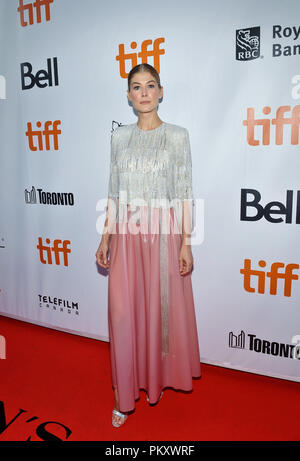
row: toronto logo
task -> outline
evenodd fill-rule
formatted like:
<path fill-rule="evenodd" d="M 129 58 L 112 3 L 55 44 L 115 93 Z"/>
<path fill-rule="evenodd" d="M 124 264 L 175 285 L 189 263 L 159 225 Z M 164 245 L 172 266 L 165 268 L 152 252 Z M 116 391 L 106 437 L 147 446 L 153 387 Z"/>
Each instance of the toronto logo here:
<path fill-rule="evenodd" d="M 231 331 L 229 334 L 229 347 L 233 348 L 237 348 L 244 349 L 245 347 L 245 333 L 242 329 L 240 333 L 241 334 L 236 335 Z"/>
<path fill-rule="evenodd" d="M 284 343 L 268 339 L 264 339 L 257 337 L 257 335 L 248 333 L 247 335 L 244 330 L 241 330 L 240 333 L 235 334 L 231 330 L 228 335 L 228 347 L 235 349 L 241 349 L 283 358 L 287 358 L 296 359 L 300 360 L 300 335 L 294 335 L 292 338 L 292 344 L 288 343 Z"/>

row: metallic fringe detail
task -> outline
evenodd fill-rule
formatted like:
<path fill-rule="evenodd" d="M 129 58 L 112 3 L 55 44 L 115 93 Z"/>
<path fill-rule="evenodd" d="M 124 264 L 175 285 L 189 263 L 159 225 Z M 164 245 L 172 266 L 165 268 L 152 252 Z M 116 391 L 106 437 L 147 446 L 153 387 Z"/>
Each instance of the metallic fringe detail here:
<path fill-rule="evenodd" d="M 160 283 L 161 305 L 161 314 L 162 346 L 162 354 L 169 354 L 169 285 L 168 262 L 168 234 L 164 233 L 160 231 Z M 160 230 L 162 225 L 161 220 L 161 212 L 160 215 Z"/>
<path fill-rule="evenodd" d="M 125 155 L 119 159 L 118 164 L 119 172 L 133 172 L 146 173 L 151 172 L 155 177 L 155 173 L 163 171 L 167 169 L 169 164 L 169 161 L 166 155 L 164 157 L 162 152 L 153 158 L 153 153 L 149 152 L 148 156 L 144 154 L 140 156 L 131 155 L 133 156 Z"/>

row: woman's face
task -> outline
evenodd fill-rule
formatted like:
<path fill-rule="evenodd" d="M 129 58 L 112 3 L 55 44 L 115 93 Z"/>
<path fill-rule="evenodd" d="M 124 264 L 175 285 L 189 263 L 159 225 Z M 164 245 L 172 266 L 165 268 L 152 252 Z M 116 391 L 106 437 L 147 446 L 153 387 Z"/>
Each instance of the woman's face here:
<path fill-rule="evenodd" d="M 163 89 L 158 87 L 158 83 L 151 73 L 147 71 L 143 71 L 134 74 L 131 81 L 130 86 L 130 91 L 127 91 L 128 99 L 133 103 L 134 107 L 137 111 L 145 113 L 150 112 L 157 109 L 159 99 L 161 98 L 163 93 Z"/>

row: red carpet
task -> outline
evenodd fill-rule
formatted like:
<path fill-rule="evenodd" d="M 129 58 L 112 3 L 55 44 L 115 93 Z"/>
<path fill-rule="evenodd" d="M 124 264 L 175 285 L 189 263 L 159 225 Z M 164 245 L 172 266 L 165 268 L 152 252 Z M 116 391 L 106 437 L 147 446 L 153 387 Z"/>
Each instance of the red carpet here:
<path fill-rule="evenodd" d="M 194 390 L 188 393 L 166 389 L 160 403 L 150 407 L 146 401 L 145 392 L 141 391 L 135 411 L 121 428 L 114 428 L 111 424 L 111 413 L 113 406 L 113 395 L 111 384 L 108 343 L 69 334 L 37 326 L 0 316 L 0 334 L 6 338 L 6 359 L 0 360 L 1 374 L 0 399 L 0 441 L 39 441 L 50 437 L 73 441 L 130 440 L 174 441 L 179 440 L 230 440 L 239 441 L 248 440 L 257 441 L 261 440 L 300 441 L 299 416 L 300 412 L 299 383 L 202 364 L 202 378 L 193 380 Z"/>

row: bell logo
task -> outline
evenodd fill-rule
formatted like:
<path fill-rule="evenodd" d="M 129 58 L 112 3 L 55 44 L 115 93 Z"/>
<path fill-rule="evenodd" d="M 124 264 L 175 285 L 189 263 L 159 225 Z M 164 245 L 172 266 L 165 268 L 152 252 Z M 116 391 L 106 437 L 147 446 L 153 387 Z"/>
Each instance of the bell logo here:
<path fill-rule="evenodd" d="M 43 69 L 37 71 L 36 74 L 33 72 L 33 68 L 30 62 L 25 62 L 20 64 L 21 70 L 21 84 L 22 90 L 27 90 L 32 89 L 35 85 L 39 88 L 43 88 L 47 87 L 58 86 L 59 82 L 58 66 L 57 57 L 53 57 L 51 62 L 51 58 L 47 58 L 47 70 Z M 27 79 L 27 84 L 25 79 Z"/>
<path fill-rule="evenodd" d="M 17 9 L 17 10 L 20 14 L 20 23 L 22 27 L 24 27 L 28 25 L 28 23 L 25 19 L 25 11 L 28 11 L 29 23 L 30 25 L 34 24 L 34 16 L 33 11 L 35 7 L 36 17 L 36 21 L 37 23 L 41 23 L 41 6 L 45 6 L 45 17 L 46 21 L 50 21 L 50 4 L 53 3 L 53 0 L 35 0 L 34 2 L 30 2 L 24 5 L 23 0 L 19 0 L 19 5 Z"/>
<path fill-rule="evenodd" d="M 71 253 L 71 249 L 67 248 L 70 243 L 70 240 L 65 240 L 63 241 L 59 239 L 55 239 L 51 248 L 50 244 L 50 239 L 46 238 L 46 245 L 42 243 L 42 238 L 40 237 L 38 238 L 39 244 L 35 247 L 39 250 L 40 260 L 43 264 L 47 264 L 51 265 L 53 264 L 52 255 L 52 251 L 54 255 L 54 261 L 56 265 L 61 265 L 60 257 L 60 253 L 64 254 L 63 255 L 63 262 L 64 266 L 68 266 L 68 253 Z"/>
<path fill-rule="evenodd" d="M 263 270 L 251 269 L 251 259 L 244 259 L 244 267 L 240 269 L 240 273 L 244 276 L 244 289 L 251 293 L 255 293 L 256 291 L 251 285 L 251 281 L 255 275 L 257 277 L 258 281 L 257 293 L 261 294 L 265 294 L 265 287 L 266 277 L 269 277 L 270 281 L 270 287 L 269 292 L 272 296 L 277 294 L 277 285 L 278 279 L 283 279 L 284 283 L 284 296 L 289 297 L 291 296 L 291 292 L 292 280 L 298 280 L 299 276 L 293 273 L 293 269 L 299 269 L 299 265 L 292 263 L 286 265 L 280 262 L 275 262 L 271 264 L 271 269 L 268 273 Z M 266 267 L 266 261 L 260 260 L 257 264 L 262 268 Z M 278 272 L 281 267 L 282 272 Z"/>
<path fill-rule="evenodd" d="M 119 53 L 116 57 L 116 59 L 119 63 L 120 76 L 123 78 L 128 78 L 128 73 L 126 73 L 126 61 L 130 59 L 130 69 L 138 64 L 137 59 L 139 56 L 144 64 L 148 62 L 148 57 L 151 56 L 153 57 L 153 66 L 159 74 L 160 72 L 160 55 L 165 54 L 165 50 L 160 48 L 160 44 L 166 40 L 162 37 L 154 40 L 153 43 L 152 49 L 147 48 L 152 44 L 152 39 L 147 39 L 142 42 L 141 48 L 141 52 L 133 52 L 125 53 L 125 48 L 124 44 L 119 44 Z M 131 49 L 134 50 L 137 48 L 137 42 L 133 41 L 130 45 Z"/>
<path fill-rule="evenodd" d="M 283 223 L 291 224 L 293 220 L 296 224 L 300 224 L 300 190 L 297 191 L 295 213 L 293 211 L 293 201 L 294 191 L 290 190 L 286 190 L 286 202 L 274 201 L 264 204 L 261 203 L 261 195 L 259 191 L 254 189 L 245 189 L 241 189 L 241 202 L 240 217 L 241 221 L 258 221 L 265 218 L 268 222 L 278 224 Z"/>

